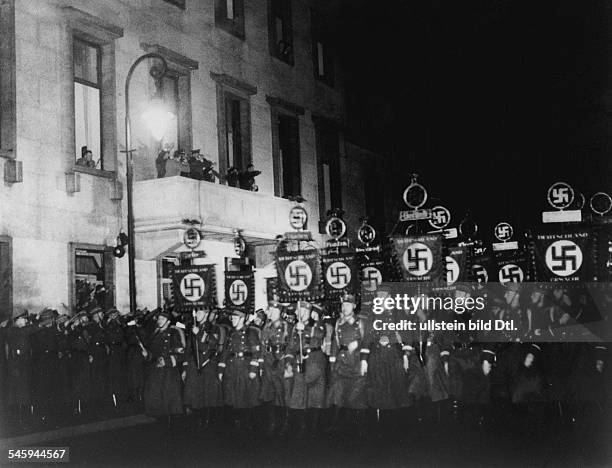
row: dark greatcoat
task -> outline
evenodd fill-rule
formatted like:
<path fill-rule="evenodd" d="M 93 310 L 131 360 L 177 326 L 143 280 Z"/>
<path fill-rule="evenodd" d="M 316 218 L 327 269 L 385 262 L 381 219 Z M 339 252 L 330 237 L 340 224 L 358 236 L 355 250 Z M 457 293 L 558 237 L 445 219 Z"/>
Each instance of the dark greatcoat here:
<path fill-rule="evenodd" d="M 262 370 L 261 381 L 260 400 L 265 403 L 270 402 L 275 406 L 287 406 L 285 391 L 284 372 L 284 358 L 287 351 L 290 329 L 289 325 L 285 320 L 280 320 L 276 323 L 267 323 L 262 330 L 262 357 L 261 362 Z"/>
<path fill-rule="evenodd" d="M 145 411 L 148 416 L 164 416 L 180 414 L 183 412 L 181 381 L 181 373 L 184 354 L 184 344 L 177 328 L 170 326 L 162 331 L 156 330 L 147 342 L 146 346 L 149 353 L 148 360 L 148 371 L 144 391 Z M 163 357 L 163 365 L 159 359 Z"/>
<path fill-rule="evenodd" d="M 108 389 L 110 394 L 119 395 L 127 395 L 127 344 L 124 329 L 118 321 L 114 320 L 108 324 L 106 331 L 106 340 L 109 352 L 108 357 Z"/>
<path fill-rule="evenodd" d="M 90 365 L 88 359 L 88 341 L 89 335 L 86 329 L 82 327 L 76 327 L 69 335 L 70 348 L 71 350 L 70 357 L 71 391 L 72 399 L 75 404 L 79 400 L 83 403 L 89 401 L 90 373 Z"/>
<path fill-rule="evenodd" d="M 217 369 L 223 376 L 223 391 L 225 404 L 237 409 L 256 407 L 259 403 L 260 384 L 259 371 L 259 359 L 261 350 L 259 330 L 253 327 L 244 327 L 239 330 L 232 330 Z M 248 378 L 251 372 L 256 374 L 255 379 Z"/>
<path fill-rule="evenodd" d="M 293 378 L 288 380 L 292 380 L 291 391 L 288 397 L 288 406 L 293 409 L 326 408 L 326 374 L 327 358 L 321 349 L 322 342 L 325 335 L 325 328 L 322 322 L 307 324 L 301 334 L 294 325 L 289 343 L 287 360 L 293 371 Z M 302 342 L 302 357 L 303 371 L 299 373 L 297 363 L 300 358 L 300 337 Z"/>
<path fill-rule="evenodd" d="M 33 372 L 32 379 L 34 403 L 39 409 L 45 412 L 49 410 L 51 406 L 55 404 L 59 396 L 59 370 L 58 343 L 59 333 L 55 327 L 51 326 L 38 329 L 32 336 L 34 349 Z"/>
<path fill-rule="evenodd" d="M 137 337 L 142 341 L 144 340 L 144 334 L 141 329 L 134 326 L 130 326 L 125 329 L 127 346 L 126 358 L 127 376 L 127 384 L 128 392 L 132 397 L 136 397 L 139 392 L 144 388 L 145 359 L 142 354 L 142 350 Z"/>
<path fill-rule="evenodd" d="M 5 340 L 8 353 L 7 359 L 8 393 L 8 402 L 9 406 L 20 405 L 28 406 L 31 402 L 31 384 L 32 362 L 32 347 L 30 338 L 34 328 L 30 326 L 20 328 L 12 327 L 5 330 Z"/>
<path fill-rule="evenodd" d="M 220 344 L 224 330 L 216 325 L 206 323 L 198 325 L 199 329 L 198 334 L 189 333 L 187 341 L 187 365 L 184 389 L 184 404 L 194 409 L 223 406 L 222 384 L 217 375 L 217 367 L 219 359 Z M 196 357 L 196 351 L 199 356 L 199 369 Z"/>
<path fill-rule="evenodd" d="M 108 390 L 108 369 L 109 359 L 107 341 L 106 330 L 96 323 L 91 323 L 87 329 L 90 336 L 88 353 L 93 359 L 90 365 L 90 398 L 93 400 L 101 400 L 110 394 Z"/>
<path fill-rule="evenodd" d="M 352 323 L 344 322 L 335 326 L 335 338 L 332 342 L 332 349 L 330 357 L 332 364 L 330 384 L 328 396 L 328 404 L 353 409 L 367 409 L 365 386 L 367 377 L 361 375 L 360 371 L 361 367 L 359 347 L 362 340 L 362 328 L 360 323 L 357 319 Z M 357 341 L 357 349 L 351 353 L 348 350 L 349 343 Z"/>

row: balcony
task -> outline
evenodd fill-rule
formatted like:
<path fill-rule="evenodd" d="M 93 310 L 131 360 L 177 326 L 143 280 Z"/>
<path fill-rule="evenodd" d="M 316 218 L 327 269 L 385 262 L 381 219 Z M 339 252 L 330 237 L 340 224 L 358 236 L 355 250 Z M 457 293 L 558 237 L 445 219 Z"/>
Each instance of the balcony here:
<path fill-rule="evenodd" d="M 247 242 L 257 245 L 272 243 L 277 235 L 291 230 L 288 218 L 290 210 L 296 203 L 267 194 L 176 176 L 135 182 L 134 187 L 134 203 L 135 225 L 137 237 L 137 258 L 150 259 L 168 250 L 177 248 L 181 245 L 183 231 L 189 226 L 184 220 L 201 220 L 204 237 L 208 240 L 232 241 L 234 229 L 240 229 Z M 306 209 L 313 214 L 312 208 L 307 202 Z"/>

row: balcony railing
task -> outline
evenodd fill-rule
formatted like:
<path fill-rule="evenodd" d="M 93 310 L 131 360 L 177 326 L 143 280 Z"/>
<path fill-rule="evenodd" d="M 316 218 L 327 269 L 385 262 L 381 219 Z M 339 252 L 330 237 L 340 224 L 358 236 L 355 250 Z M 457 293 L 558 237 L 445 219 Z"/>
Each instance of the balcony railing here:
<path fill-rule="evenodd" d="M 275 236 L 290 230 L 288 218 L 290 209 L 296 203 L 271 195 L 183 177 L 176 176 L 136 182 L 134 190 L 134 205 L 136 232 L 141 233 L 185 228 L 185 219 L 202 221 L 203 231 L 213 237 L 226 238 L 232 235 L 234 229 L 241 229 L 245 237 L 255 240 L 273 240 Z M 312 213 L 307 204 L 306 209 Z"/>

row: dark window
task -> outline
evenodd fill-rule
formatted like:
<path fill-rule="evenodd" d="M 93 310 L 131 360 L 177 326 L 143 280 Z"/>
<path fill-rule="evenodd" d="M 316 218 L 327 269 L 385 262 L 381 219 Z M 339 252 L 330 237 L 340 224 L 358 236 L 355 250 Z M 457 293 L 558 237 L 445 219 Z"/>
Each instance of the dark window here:
<path fill-rule="evenodd" d="M 184 0 L 164 0 L 167 2 L 179 7 L 180 8 L 185 9 L 185 5 L 186 1 Z"/>
<path fill-rule="evenodd" d="M 275 113 L 276 117 L 273 130 L 274 154 L 275 182 L 275 195 L 283 197 L 301 195 L 300 147 L 299 136 L 299 121 L 296 116 L 282 113 Z"/>
<path fill-rule="evenodd" d="M 159 301 L 159 306 L 162 306 L 166 304 L 172 304 L 173 297 L 172 296 L 172 267 L 180 265 L 177 257 L 164 257 L 159 261 L 160 275 L 160 279 L 159 290 L 160 294 Z"/>
<path fill-rule="evenodd" d="M 322 219 L 326 216 L 327 211 L 332 208 L 342 208 L 341 192 L 342 188 L 341 184 L 340 169 L 339 135 L 338 131 L 334 126 L 320 122 L 315 122 L 315 128 L 318 172 L 319 212 Z"/>
<path fill-rule="evenodd" d="M 11 238 L 4 236 L 0 236 L 0 322 L 12 316 L 12 247 Z"/>
<path fill-rule="evenodd" d="M 314 73 L 316 78 L 324 82 L 330 86 L 334 85 L 334 60 L 328 24 L 320 13 L 313 11 L 311 12 L 312 26 L 312 48 Z"/>
<path fill-rule="evenodd" d="M 215 0 L 215 20 L 216 26 L 221 28 L 230 33 L 242 39 L 246 38 L 245 37 L 244 4 L 244 0 Z"/>
<path fill-rule="evenodd" d="M 77 311 L 84 309 L 91 305 L 96 305 L 106 309 L 110 308 L 114 306 L 114 272 L 113 267 L 114 263 L 111 249 L 102 247 L 100 248 L 80 248 L 77 246 L 74 250 L 74 279 L 75 305 Z"/>
<path fill-rule="evenodd" d="M 225 92 L 224 106 L 225 112 L 224 132 L 225 136 L 225 147 L 224 164 L 227 169 L 234 167 L 240 171 L 246 170 L 251 161 L 250 111 L 250 104 L 249 100 L 229 92 Z"/>
<path fill-rule="evenodd" d="M 104 169 L 103 165 L 101 135 L 102 135 L 100 69 L 101 54 L 99 46 L 75 38 L 73 44 L 74 94 L 74 112 L 75 134 L 76 160 L 77 165 L 91 168 Z"/>
<path fill-rule="evenodd" d="M 274 56 L 290 64 L 293 64 L 293 35 L 291 11 L 291 0 L 268 0 L 269 10 L 269 39 L 270 53 Z"/>

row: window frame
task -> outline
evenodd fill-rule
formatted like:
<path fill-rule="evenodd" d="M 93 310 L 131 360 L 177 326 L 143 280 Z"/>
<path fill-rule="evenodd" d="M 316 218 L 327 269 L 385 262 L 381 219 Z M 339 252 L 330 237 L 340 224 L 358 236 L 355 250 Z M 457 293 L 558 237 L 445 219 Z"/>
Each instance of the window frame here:
<path fill-rule="evenodd" d="M 294 49 L 293 18 L 293 10 L 291 0 L 284 0 L 286 3 L 286 18 L 282 18 L 284 22 L 283 25 L 283 37 L 279 38 L 277 37 L 275 21 L 277 17 L 274 12 L 274 1 L 284 1 L 282 0 L 268 0 L 268 27 L 269 49 L 271 55 L 276 58 L 289 65 L 293 66 L 295 58 Z M 288 43 L 290 47 L 290 53 L 284 56 L 279 49 L 279 45 L 281 41 L 285 41 L 285 29 L 289 30 L 288 34 L 290 37 Z M 287 25 L 284 24 L 286 20 Z"/>
<path fill-rule="evenodd" d="M 246 21 L 245 20 L 245 0 L 231 0 L 233 2 L 234 19 L 227 18 L 227 14 L 222 13 L 227 11 L 227 0 L 214 0 L 214 4 L 215 26 L 242 40 L 246 40 L 245 25 Z M 236 5 L 238 2 L 240 6 L 240 14 L 236 16 Z M 236 21 L 236 18 L 240 18 L 240 21 Z"/>
<path fill-rule="evenodd" d="M 0 31 L 2 31 L 2 44 L 0 48 L 0 61 L 3 65 L 0 68 L 0 157 L 11 159 L 17 159 L 16 144 L 17 144 L 16 99 L 16 46 L 15 23 L 15 2 L 12 0 L 4 3 L 0 9 Z"/>
<path fill-rule="evenodd" d="M 324 118 L 316 116 L 312 116 L 314 127 L 316 155 L 317 173 L 318 199 L 319 217 L 322 222 L 326 217 L 326 202 L 324 181 L 323 166 L 326 161 L 330 164 L 330 209 L 337 208 L 342 209 L 343 201 L 342 191 L 343 187 L 342 180 L 342 153 L 341 149 L 342 145 L 342 134 L 340 125 L 334 122 Z M 336 155 L 336 159 L 332 162 L 327 159 L 331 156 L 326 153 L 322 136 L 326 132 L 335 132 L 338 145 Z M 334 191 L 332 185 L 332 180 L 336 180 L 337 186 Z M 333 206 L 336 201 L 338 206 Z"/>
<path fill-rule="evenodd" d="M 270 106 L 272 147 L 273 163 L 274 195 L 277 197 L 283 197 L 284 187 L 283 178 L 282 163 L 280 151 L 280 138 L 278 125 L 280 116 L 283 115 L 295 118 L 297 122 L 298 134 L 298 138 L 299 174 L 300 192 L 304 189 L 303 185 L 302 154 L 302 131 L 303 123 L 300 118 L 306 113 L 303 107 L 280 98 L 267 95 L 266 100 Z"/>
<path fill-rule="evenodd" d="M 226 111 L 226 96 L 229 94 L 245 101 L 248 106 L 248 123 L 247 121 L 248 135 L 247 139 L 248 145 L 248 156 L 242 158 L 246 169 L 246 164 L 253 161 L 252 145 L 252 108 L 251 97 L 257 93 L 257 87 L 251 85 L 228 75 L 211 72 L 211 77 L 216 83 L 217 117 L 218 160 L 218 170 L 221 175 L 225 177 L 229 168 L 227 165 L 227 155 L 228 149 L 226 127 L 227 118 Z"/>
<path fill-rule="evenodd" d="M 333 88 L 335 84 L 335 77 L 336 71 L 335 56 L 330 41 L 327 29 L 328 25 L 321 13 L 311 8 L 311 33 L 312 49 L 313 71 L 314 76 L 317 81 L 325 84 Z M 324 75 L 318 74 L 319 58 L 318 45 L 319 41 L 323 46 L 323 59 Z"/>
<path fill-rule="evenodd" d="M 113 252 L 113 247 L 100 244 L 95 244 L 76 242 L 70 242 L 68 245 L 68 285 L 70 308 L 74 313 L 78 312 L 76 308 L 76 252 L 80 250 L 86 250 L 98 252 L 102 254 L 104 263 L 104 284 L 111 283 L 111 291 L 107 290 L 107 306 L 109 302 L 108 299 L 108 294 L 111 294 L 110 306 L 113 307 L 116 305 L 116 267 Z M 110 277 L 110 281 L 106 280 Z"/>
<path fill-rule="evenodd" d="M 8 273 L 6 277 L 8 286 L 6 289 L 7 293 L 8 301 L 7 309 L 5 315 L 0 315 L 0 321 L 7 319 L 12 317 L 13 313 L 14 304 L 13 303 L 13 280 L 14 282 L 13 273 L 13 246 L 12 237 L 7 235 L 0 235 L 0 244 L 6 244 L 8 253 L 7 258 L 7 269 Z M 1 268 L 1 262 L 0 265 Z"/>
<path fill-rule="evenodd" d="M 66 45 L 69 55 L 70 69 L 65 72 L 70 74 L 71 88 L 68 101 L 71 107 L 70 120 L 63 120 L 63 124 L 72 131 L 72 139 L 64 149 L 70 155 L 72 172 L 79 172 L 110 179 L 116 179 L 118 166 L 117 130 L 117 107 L 116 98 L 117 94 L 115 56 L 115 41 L 123 36 L 123 29 L 115 25 L 72 6 L 65 6 L 60 9 L 66 20 L 67 34 L 69 39 Z M 99 58 L 101 62 L 99 69 L 101 76 L 100 82 L 101 116 L 101 154 L 103 169 L 85 167 L 76 165 L 77 155 L 74 115 L 75 104 L 74 85 L 74 38 L 95 44 L 100 48 Z"/>
<path fill-rule="evenodd" d="M 92 174 L 105 173 L 110 172 L 105 169 L 105 157 L 106 145 L 104 137 L 103 101 L 102 72 L 102 57 L 103 51 L 101 45 L 92 41 L 78 33 L 73 32 L 72 41 L 72 65 L 73 85 L 76 83 L 99 90 L 98 91 L 99 113 L 99 119 L 100 123 L 99 128 L 100 150 L 99 159 L 100 157 L 100 168 L 92 168 L 76 165 L 76 161 L 78 158 L 78 152 L 80 149 L 76 143 L 76 121 L 74 125 L 75 159 L 75 170 Z M 75 59 L 74 55 L 75 47 L 77 41 L 96 49 L 96 70 L 98 83 L 96 84 L 80 78 L 76 78 L 75 67 Z M 73 120 L 76 120 L 76 99 L 73 93 L 73 108 L 72 110 Z"/>

